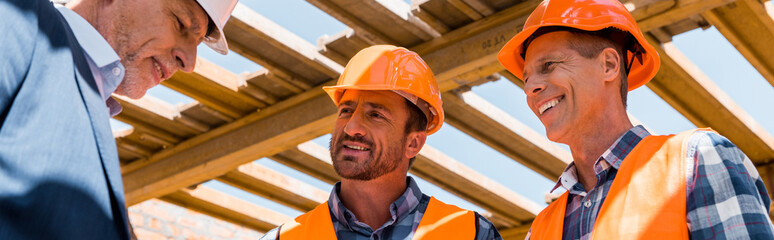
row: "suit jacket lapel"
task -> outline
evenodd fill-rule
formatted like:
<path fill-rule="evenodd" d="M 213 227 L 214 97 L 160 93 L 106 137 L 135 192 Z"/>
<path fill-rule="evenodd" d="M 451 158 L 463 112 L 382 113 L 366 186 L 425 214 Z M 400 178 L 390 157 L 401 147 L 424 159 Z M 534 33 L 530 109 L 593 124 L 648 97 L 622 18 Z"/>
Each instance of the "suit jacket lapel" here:
<path fill-rule="evenodd" d="M 109 123 L 109 116 L 107 107 L 100 95 L 95 80 L 86 60 L 84 52 L 73 35 L 69 26 L 66 26 L 67 34 L 71 44 L 71 48 L 75 67 L 75 72 L 76 80 L 88 114 L 88 117 L 93 129 L 97 146 L 105 175 L 112 192 L 111 198 L 116 202 L 114 217 L 120 219 L 122 224 L 116 227 L 123 230 L 126 235 L 129 231 L 125 205 L 122 177 L 118 160 L 116 145 Z M 62 17 L 62 23 L 66 21 Z"/>

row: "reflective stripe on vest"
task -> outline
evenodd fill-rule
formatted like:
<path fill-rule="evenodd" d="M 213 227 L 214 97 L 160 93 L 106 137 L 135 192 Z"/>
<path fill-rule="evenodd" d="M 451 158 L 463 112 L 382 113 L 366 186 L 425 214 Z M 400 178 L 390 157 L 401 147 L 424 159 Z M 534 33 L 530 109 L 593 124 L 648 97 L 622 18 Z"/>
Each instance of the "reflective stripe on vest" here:
<path fill-rule="evenodd" d="M 462 239 L 471 240 L 475 238 L 477 228 L 475 212 L 462 209 L 456 206 L 443 203 L 431 196 L 426 210 L 414 234 L 413 239 Z M 327 201 L 312 210 L 298 217 L 292 222 L 281 225 L 278 235 L 278 240 L 303 240 L 308 239 L 335 240 L 337 237 L 333 226 Z"/>
<path fill-rule="evenodd" d="M 688 239 L 686 212 L 685 152 L 688 139 L 695 131 L 713 131 L 707 128 L 688 131 L 675 135 L 646 137 L 636 145 L 623 161 L 599 212 L 590 239 Z M 530 238 L 534 240 L 541 239 L 562 239 L 564 220 L 568 198 L 568 192 L 552 203 L 535 218 L 531 227 Z"/>

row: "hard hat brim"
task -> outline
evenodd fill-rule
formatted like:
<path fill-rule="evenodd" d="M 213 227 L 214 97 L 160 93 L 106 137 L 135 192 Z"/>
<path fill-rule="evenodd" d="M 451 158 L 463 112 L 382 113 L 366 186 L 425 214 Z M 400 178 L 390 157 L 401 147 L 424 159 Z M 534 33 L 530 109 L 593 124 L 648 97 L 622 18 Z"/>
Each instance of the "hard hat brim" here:
<path fill-rule="evenodd" d="M 213 12 L 212 7 L 207 5 L 210 3 L 204 1 L 196 1 L 202 8 L 205 12 L 216 28 L 214 32 L 210 34 L 211 36 L 206 36 L 204 42 L 205 44 L 216 52 L 225 56 L 228 52 L 228 44 L 225 35 L 223 31 L 223 26 L 220 25 L 221 19 L 218 18 L 217 13 Z M 211 37 L 213 34 L 216 37 Z"/>
<path fill-rule="evenodd" d="M 358 90 L 377 91 L 382 90 L 393 91 L 398 90 L 407 92 L 416 96 L 422 95 L 418 93 L 412 89 L 406 88 L 391 88 L 368 86 L 355 86 L 348 85 L 344 86 L 326 86 L 322 88 L 328 95 L 330 97 L 334 104 L 338 106 L 340 100 L 343 94 L 344 90 Z M 432 107 L 436 109 L 435 111 L 442 116 L 437 116 L 432 119 L 433 123 L 428 123 L 428 126 L 433 126 L 427 129 L 427 134 L 430 135 L 436 132 L 441 128 L 442 122 L 444 118 L 443 111 L 437 111 L 443 106 L 435 106 L 435 104 L 432 100 L 428 99 L 422 99 L 426 102 Z"/>

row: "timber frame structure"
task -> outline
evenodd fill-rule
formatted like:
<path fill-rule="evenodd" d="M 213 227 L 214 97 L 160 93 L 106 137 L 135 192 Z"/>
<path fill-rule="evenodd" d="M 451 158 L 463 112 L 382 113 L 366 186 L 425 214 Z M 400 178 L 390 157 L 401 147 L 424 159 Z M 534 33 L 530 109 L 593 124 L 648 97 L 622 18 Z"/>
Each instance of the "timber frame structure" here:
<path fill-rule="evenodd" d="M 153 198 L 157 198 L 263 232 L 287 221 L 291 217 L 197 184 L 214 179 L 301 211 L 307 211 L 327 199 L 327 192 L 254 163 L 256 159 L 266 157 L 328 183 L 338 182 L 326 148 L 308 141 L 331 132 L 336 109 L 320 86 L 334 84 L 349 58 L 363 48 L 373 44 L 392 44 L 406 47 L 420 54 L 436 74 L 443 96 L 447 123 L 552 181 L 572 159 L 569 153 L 469 90 L 474 86 L 504 77 L 522 88 L 523 83 L 499 64 L 495 56 L 505 42 L 517 33 L 540 0 L 413 0 L 411 5 L 399 0 L 306 0 L 349 27 L 343 33 L 319 38 L 316 47 L 241 4 L 237 6 L 225 29 L 231 50 L 266 68 L 253 73 L 238 75 L 200 58 L 193 73 L 179 72 L 161 84 L 196 100 L 183 106 L 174 106 L 149 96 L 136 100 L 116 96 L 125 109 L 116 119 L 131 125 L 131 129 L 115 132 L 128 206 Z M 713 26 L 774 86 L 774 22 L 771 2 L 758 0 L 623 0 L 649 40 L 658 49 L 662 62 L 660 73 L 646 86 L 698 127 L 711 127 L 732 141 L 753 160 L 771 191 L 774 184 L 774 138 L 671 44 L 672 36 L 694 29 Z M 486 214 L 506 239 L 522 239 L 541 206 L 426 145 L 410 172 L 486 210 Z"/>

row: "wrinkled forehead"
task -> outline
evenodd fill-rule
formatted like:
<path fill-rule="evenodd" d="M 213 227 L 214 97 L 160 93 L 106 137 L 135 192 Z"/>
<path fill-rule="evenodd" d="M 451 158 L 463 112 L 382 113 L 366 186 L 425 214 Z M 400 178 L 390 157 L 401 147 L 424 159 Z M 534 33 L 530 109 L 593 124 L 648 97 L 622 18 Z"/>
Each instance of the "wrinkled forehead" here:
<path fill-rule="evenodd" d="M 405 100 L 403 97 L 392 91 L 386 90 L 361 90 L 349 89 L 344 91 L 338 105 L 356 105 L 361 102 L 364 103 L 375 104 L 383 106 L 391 109 L 406 105 L 405 104 Z"/>

